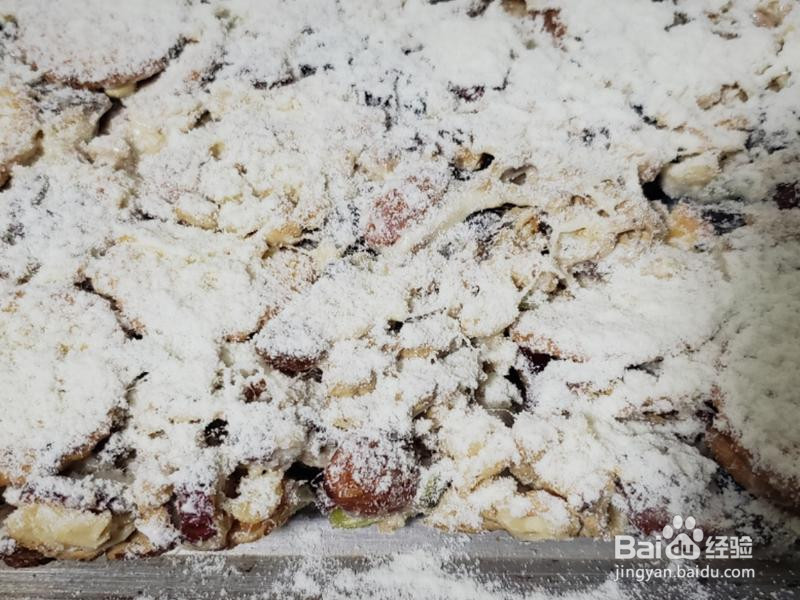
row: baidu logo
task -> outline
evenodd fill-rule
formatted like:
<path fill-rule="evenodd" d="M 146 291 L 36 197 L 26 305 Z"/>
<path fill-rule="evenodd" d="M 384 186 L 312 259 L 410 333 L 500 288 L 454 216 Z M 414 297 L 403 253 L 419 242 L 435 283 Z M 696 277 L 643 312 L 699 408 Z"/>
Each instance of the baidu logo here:
<path fill-rule="evenodd" d="M 633 578 L 640 582 L 666 578 L 751 578 L 755 576 L 754 568 L 736 567 L 718 568 L 706 563 L 682 562 L 702 559 L 743 559 L 752 558 L 753 540 L 748 536 L 732 536 L 706 535 L 691 515 L 685 518 L 676 514 L 654 539 L 638 540 L 632 535 L 619 535 L 615 537 L 615 559 L 668 560 L 667 566 L 650 567 L 637 565 L 631 566 L 616 565 L 615 581 L 624 578 Z"/>
<path fill-rule="evenodd" d="M 660 535 L 656 535 L 654 540 L 637 540 L 634 536 L 626 535 L 615 536 L 615 559 L 643 559 L 696 560 L 702 557 L 706 559 L 736 559 L 752 557 L 753 540 L 748 536 L 705 536 L 703 530 L 698 526 L 694 517 L 689 516 L 684 519 L 681 515 L 675 515 L 670 523 L 664 526 Z"/>
<path fill-rule="evenodd" d="M 687 517 L 685 522 L 680 515 L 675 515 L 672 521 L 672 525 L 667 525 L 663 528 L 662 533 L 663 540 L 666 545 L 664 551 L 667 558 L 672 560 L 679 559 L 688 559 L 695 560 L 701 557 L 701 549 L 700 544 L 704 538 L 704 534 L 701 528 L 697 527 L 695 520 L 692 516 Z"/>
<path fill-rule="evenodd" d="M 661 535 L 657 535 L 654 541 L 640 540 L 628 535 L 619 535 L 615 537 L 615 559 L 659 559 L 664 558 L 672 560 L 686 559 L 693 560 L 699 559 L 702 554 L 701 545 L 704 539 L 704 532 L 697 525 L 695 518 L 691 516 L 684 519 L 681 515 L 675 515 L 670 523 L 662 529 Z"/>

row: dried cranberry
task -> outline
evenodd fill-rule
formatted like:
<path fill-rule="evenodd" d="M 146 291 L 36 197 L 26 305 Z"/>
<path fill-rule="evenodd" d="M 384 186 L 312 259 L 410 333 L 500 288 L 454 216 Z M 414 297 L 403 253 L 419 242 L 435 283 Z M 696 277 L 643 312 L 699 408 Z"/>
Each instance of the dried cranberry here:
<path fill-rule="evenodd" d="M 457 97 L 467 102 L 473 102 L 482 98 L 485 92 L 485 87 L 481 85 L 471 86 L 472 87 L 451 86 L 450 91 Z"/>
<path fill-rule="evenodd" d="M 370 218 L 364 234 L 365 241 L 371 246 L 389 246 L 395 243 L 410 224 L 419 219 L 427 212 L 430 207 L 441 200 L 442 192 L 436 189 L 429 179 L 418 180 L 414 177 L 409 177 L 406 183 L 417 188 L 424 196 L 428 203 L 411 205 L 401 191 L 397 189 L 391 189 L 386 193 L 375 200 Z"/>
<path fill-rule="evenodd" d="M 641 511 L 635 512 L 631 515 L 631 521 L 644 535 L 651 535 L 662 530 L 670 521 L 670 515 L 662 508 L 648 507 Z"/>
<path fill-rule="evenodd" d="M 525 357 L 527 365 L 528 365 L 532 373 L 541 373 L 554 357 L 545 353 L 536 352 L 524 347 L 519 348 L 521 354 Z"/>
<path fill-rule="evenodd" d="M 266 389 L 267 385 L 265 380 L 262 379 L 255 382 L 247 384 L 243 389 L 244 401 L 247 403 L 258 401 Z"/>
<path fill-rule="evenodd" d="M 410 207 L 401 193 L 393 189 L 376 200 L 374 207 L 374 213 L 367 226 L 364 239 L 371 245 L 376 246 L 387 246 L 396 242 L 410 221 L 416 217 L 416 212 Z"/>
<path fill-rule="evenodd" d="M 206 445 L 212 447 L 219 446 L 224 442 L 228 435 L 227 421 L 220 419 L 213 419 L 204 429 L 203 438 Z"/>
<path fill-rule="evenodd" d="M 566 27 L 560 18 L 560 9 L 552 8 L 547 9 L 530 11 L 531 16 L 533 19 L 542 18 L 542 28 L 555 40 L 559 40 L 564 37 L 567 31 Z"/>
<path fill-rule="evenodd" d="M 792 183 L 781 183 L 776 186 L 773 198 L 780 210 L 788 210 L 800 206 L 800 182 L 794 182 Z"/>
<path fill-rule="evenodd" d="M 215 511 L 214 500 L 210 494 L 201 490 L 178 492 L 175 503 L 175 510 L 177 525 L 186 540 L 193 543 L 204 541 L 213 538 L 218 532 L 214 521 Z"/>
<path fill-rule="evenodd" d="M 319 356 L 297 356 L 281 354 L 270 354 L 262 353 L 265 362 L 278 370 L 282 373 L 289 376 L 295 376 L 308 371 L 314 367 L 319 359 Z"/>
<path fill-rule="evenodd" d="M 8 566 L 14 568 L 25 568 L 37 566 L 44 564 L 53 560 L 34 550 L 21 547 L 16 547 L 11 553 L 2 557 L 3 562 Z"/>

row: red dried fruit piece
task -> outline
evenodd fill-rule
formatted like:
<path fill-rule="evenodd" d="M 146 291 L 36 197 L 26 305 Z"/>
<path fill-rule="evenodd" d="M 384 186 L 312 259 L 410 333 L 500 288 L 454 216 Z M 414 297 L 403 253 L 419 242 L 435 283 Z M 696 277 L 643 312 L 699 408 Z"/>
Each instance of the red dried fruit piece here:
<path fill-rule="evenodd" d="M 552 36 L 554 40 L 558 41 L 566 34 L 567 30 L 565 25 L 560 19 L 560 9 L 549 8 L 551 9 L 537 10 L 531 11 L 530 15 L 535 19 L 541 16 L 543 21 L 543 29 Z"/>
<path fill-rule="evenodd" d="M 333 502 L 347 512 L 359 515 L 374 516 L 396 512 L 407 506 L 415 495 L 419 475 L 412 456 L 398 443 L 360 438 L 356 438 L 345 443 L 336 450 L 324 472 L 323 486 L 327 494 Z"/>
<path fill-rule="evenodd" d="M 262 356 L 265 362 L 286 375 L 293 376 L 309 371 L 317 364 L 320 356 L 296 356 L 280 354 L 270 354 L 261 352 Z"/>
<path fill-rule="evenodd" d="M 792 183 L 783 183 L 776 185 L 773 198 L 780 210 L 787 210 L 799 207 L 800 205 L 800 182 L 794 182 Z"/>
<path fill-rule="evenodd" d="M 375 246 L 388 246 L 396 242 L 410 221 L 417 216 L 417 211 L 412 210 L 399 191 L 393 189 L 383 196 L 379 197 L 374 205 L 374 210 L 366 229 L 365 238 L 368 244 Z"/>
<path fill-rule="evenodd" d="M 543 371 L 550 362 L 556 358 L 549 354 L 533 351 L 520 345 L 519 350 L 525 359 L 532 373 L 539 373 Z"/>
<path fill-rule="evenodd" d="M 263 379 L 250 383 L 244 386 L 243 393 L 245 404 L 259 400 L 264 392 L 266 391 L 267 385 L 266 381 Z"/>
<path fill-rule="evenodd" d="M 485 87 L 480 85 L 467 87 L 457 86 L 451 86 L 450 88 L 451 92 L 459 98 L 467 102 L 473 102 L 482 98 L 485 92 Z"/>
<path fill-rule="evenodd" d="M 3 562 L 8 566 L 14 568 L 27 568 L 42 565 L 54 559 L 45 556 L 38 552 L 38 551 L 18 546 L 9 554 L 2 557 Z"/>
<path fill-rule="evenodd" d="M 223 444 L 228 436 L 228 423 L 223 419 L 213 419 L 204 429 L 203 436 L 203 440 L 206 446 L 213 447 L 219 446 Z"/>
<path fill-rule="evenodd" d="M 200 490 L 178 492 L 175 502 L 175 513 L 178 527 L 185 539 L 192 543 L 196 543 L 208 540 L 218 534 L 214 518 L 216 510 L 213 497 L 207 492 Z"/>
<path fill-rule="evenodd" d="M 393 244 L 397 241 L 408 226 L 422 217 L 432 205 L 437 204 L 443 194 L 437 190 L 429 179 L 418 180 L 414 177 L 409 177 L 406 181 L 407 185 L 403 190 L 394 188 L 376 199 L 365 232 L 365 241 L 372 246 L 388 246 Z M 407 195 L 415 195 L 414 202 L 410 202 Z"/>
<path fill-rule="evenodd" d="M 630 520 L 637 529 L 645 535 L 652 535 L 655 533 L 660 533 L 666 525 L 670 522 L 671 518 L 665 509 L 661 508 L 649 507 L 643 510 L 630 515 Z"/>

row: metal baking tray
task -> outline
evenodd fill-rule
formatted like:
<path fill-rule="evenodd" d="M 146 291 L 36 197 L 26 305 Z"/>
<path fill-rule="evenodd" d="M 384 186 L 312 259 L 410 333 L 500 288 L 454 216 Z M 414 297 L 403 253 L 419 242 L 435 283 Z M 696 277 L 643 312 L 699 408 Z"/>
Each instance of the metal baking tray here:
<path fill-rule="evenodd" d="M 154 558 L 129 561 L 55 562 L 29 569 L 0 568 L 0 599 L 101 599 L 168 598 L 173 599 L 246 598 L 258 594 L 260 598 L 304 598 L 309 596 L 296 590 L 269 592 L 271 582 L 290 581 L 294 574 L 312 565 L 312 576 L 324 592 L 311 597 L 325 598 L 325 584 L 344 569 L 357 573 L 367 571 L 375 562 L 397 554 L 422 551 L 438 556 L 444 548 L 443 570 L 457 577 L 470 577 L 494 590 L 522 596 L 530 592 L 547 592 L 556 596 L 569 591 L 595 591 L 594 597 L 604 597 L 607 579 L 615 577 L 615 565 L 634 566 L 635 562 L 614 560 L 612 542 L 580 539 L 560 542 L 521 542 L 501 532 L 469 535 L 447 535 L 416 522 L 393 533 L 382 533 L 373 528 L 354 530 L 332 529 L 323 517 L 302 515 L 260 541 L 221 553 L 176 552 Z M 745 580 L 724 579 L 704 580 L 660 580 L 643 583 L 623 578 L 617 588 L 626 596 L 636 598 L 768 598 L 778 600 L 800 598 L 800 557 L 796 551 L 784 551 L 775 557 L 768 549 L 760 549 L 748 560 L 713 561 L 714 567 L 753 567 L 756 576 Z"/>

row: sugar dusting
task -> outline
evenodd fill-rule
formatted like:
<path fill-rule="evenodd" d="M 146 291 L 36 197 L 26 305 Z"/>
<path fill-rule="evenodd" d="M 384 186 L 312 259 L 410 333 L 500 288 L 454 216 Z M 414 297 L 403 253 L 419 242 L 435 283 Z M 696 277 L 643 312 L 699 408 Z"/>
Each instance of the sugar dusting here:
<path fill-rule="evenodd" d="M 119 507 L 161 551 L 182 536 L 166 515 L 177 492 L 190 492 L 192 515 L 209 505 L 224 519 L 226 485 L 242 467 L 257 467 L 281 477 L 295 464 L 324 469 L 337 446 L 363 434 L 413 443 L 432 501 L 412 506 L 431 525 L 455 531 L 506 530 L 523 539 L 608 535 L 638 527 L 644 514 L 688 512 L 717 528 L 760 536 L 799 529 L 796 520 L 734 486 L 707 454 L 702 438 L 709 418 L 734 435 L 775 478 L 797 480 L 797 344 L 797 111 L 800 11 L 766 3 L 714 2 L 702 9 L 689 3 L 550 2 L 546 9 L 519 1 L 281 3 L 237 0 L 223 3 L 132 3 L 117 20 L 103 3 L 3 4 L 0 51 L 3 110 L 0 174 L 9 179 L 0 192 L 0 357 L 11 366 L 0 375 L 0 474 L 10 505 L 28 502 L 22 488 L 69 488 L 81 507 L 109 477 L 123 487 Z M 471 597 L 505 592 L 453 582 L 436 557 L 414 553 L 371 566 L 374 578 L 413 596 L 418 580 Z M 331 592 L 344 596 L 360 585 L 388 597 L 389 589 L 356 572 L 340 573 Z M 150 75 L 164 72 L 114 102 L 94 89 Z M 365 457 L 364 473 L 381 471 L 382 459 Z M 310 572 L 297 585 L 317 586 Z M 98 456 L 85 456 L 106 437 Z M 226 546 L 223 534 L 206 548 Z"/>

